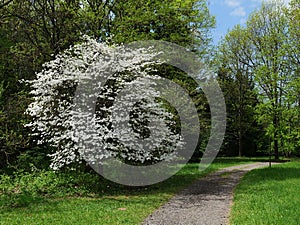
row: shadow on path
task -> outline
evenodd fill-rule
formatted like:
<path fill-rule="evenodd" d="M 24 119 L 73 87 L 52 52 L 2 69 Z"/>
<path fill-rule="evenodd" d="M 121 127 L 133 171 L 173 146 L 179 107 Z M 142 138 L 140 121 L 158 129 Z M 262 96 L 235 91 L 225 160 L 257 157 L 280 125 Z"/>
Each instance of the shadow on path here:
<path fill-rule="evenodd" d="M 268 163 L 253 163 L 249 164 L 229 167 L 218 171 L 205 177 L 200 179 L 185 189 L 175 196 L 168 202 L 148 217 L 142 224 L 146 225 L 222 225 L 228 224 L 228 220 L 230 208 L 233 197 L 233 191 L 235 187 L 244 174 L 253 169 L 268 166 Z"/>

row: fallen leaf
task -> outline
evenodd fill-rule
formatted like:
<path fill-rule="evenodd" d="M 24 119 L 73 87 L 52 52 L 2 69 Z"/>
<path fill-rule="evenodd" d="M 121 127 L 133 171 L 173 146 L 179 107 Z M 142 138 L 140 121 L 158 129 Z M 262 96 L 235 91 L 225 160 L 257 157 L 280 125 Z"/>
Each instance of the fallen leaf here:
<path fill-rule="evenodd" d="M 124 211 L 128 209 L 125 208 L 118 208 L 118 210 Z"/>

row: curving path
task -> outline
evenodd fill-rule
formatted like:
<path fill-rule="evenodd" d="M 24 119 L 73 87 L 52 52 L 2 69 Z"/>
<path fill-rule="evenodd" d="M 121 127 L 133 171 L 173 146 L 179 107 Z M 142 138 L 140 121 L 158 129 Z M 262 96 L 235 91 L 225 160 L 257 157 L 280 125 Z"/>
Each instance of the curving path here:
<path fill-rule="evenodd" d="M 173 197 L 172 199 L 149 216 L 146 219 L 142 224 L 145 225 L 222 225 L 229 224 L 229 214 L 233 196 L 233 191 L 235 187 L 244 174 L 253 169 L 268 166 L 268 163 L 250 163 L 252 164 L 247 164 L 229 167 L 208 175 L 205 177 L 200 179 Z"/>

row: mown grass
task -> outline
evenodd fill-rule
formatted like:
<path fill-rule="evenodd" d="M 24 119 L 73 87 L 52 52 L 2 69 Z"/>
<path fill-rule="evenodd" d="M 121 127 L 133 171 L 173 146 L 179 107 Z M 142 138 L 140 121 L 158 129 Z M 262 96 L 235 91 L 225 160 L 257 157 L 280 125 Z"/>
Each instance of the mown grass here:
<path fill-rule="evenodd" d="M 0 191 L 0 224 L 114 224 L 139 224 L 144 218 L 161 205 L 168 200 L 177 192 L 198 178 L 218 169 L 233 165 L 257 161 L 257 159 L 239 158 L 222 158 L 217 160 L 205 171 L 199 172 L 197 163 L 188 164 L 174 176 L 163 182 L 151 186 L 138 188 L 128 187 L 116 184 L 103 179 L 95 173 L 77 173 L 70 171 L 66 173 L 55 173 L 51 171 L 36 171 L 32 173 L 25 173 L 17 174 L 13 177 L 5 176 L 1 176 Z"/>
<path fill-rule="evenodd" d="M 287 224 L 292 225 L 300 225 L 300 162 L 295 161 L 278 165 L 274 165 L 270 168 L 263 168 L 252 171 L 246 175 L 236 189 L 234 197 L 234 202 L 231 213 L 230 224 L 235 225 L 283 225 Z"/>

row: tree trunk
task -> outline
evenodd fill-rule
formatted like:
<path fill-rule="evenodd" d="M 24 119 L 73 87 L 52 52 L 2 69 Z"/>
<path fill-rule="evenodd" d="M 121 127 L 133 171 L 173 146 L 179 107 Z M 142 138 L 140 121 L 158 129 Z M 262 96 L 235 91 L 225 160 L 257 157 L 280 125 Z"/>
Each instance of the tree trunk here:
<path fill-rule="evenodd" d="M 238 117 L 239 129 L 238 133 L 239 137 L 239 157 L 241 157 L 243 153 L 242 152 L 242 138 L 243 134 L 242 127 L 242 117 L 243 105 L 244 96 L 243 91 L 243 80 L 241 72 L 239 70 L 239 110 L 238 114 L 239 118 Z"/>
<path fill-rule="evenodd" d="M 274 141 L 274 148 L 275 160 L 279 160 L 279 154 L 278 141 L 276 138 Z"/>
<path fill-rule="evenodd" d="M 242 139 L 242 132 L 243 131 L 239 130 L 239 157 L 242 157 L 243 152 Z"/>
<path fill-rule="evenodd" d="M 279 126 L 278 121 L 278 117 L 277 112 L 274 117 L 273 123 L 274 123 L 274 149 L 275 160 L 279 160 L 279 151 L 278 136 L 278 130 Z"/>

